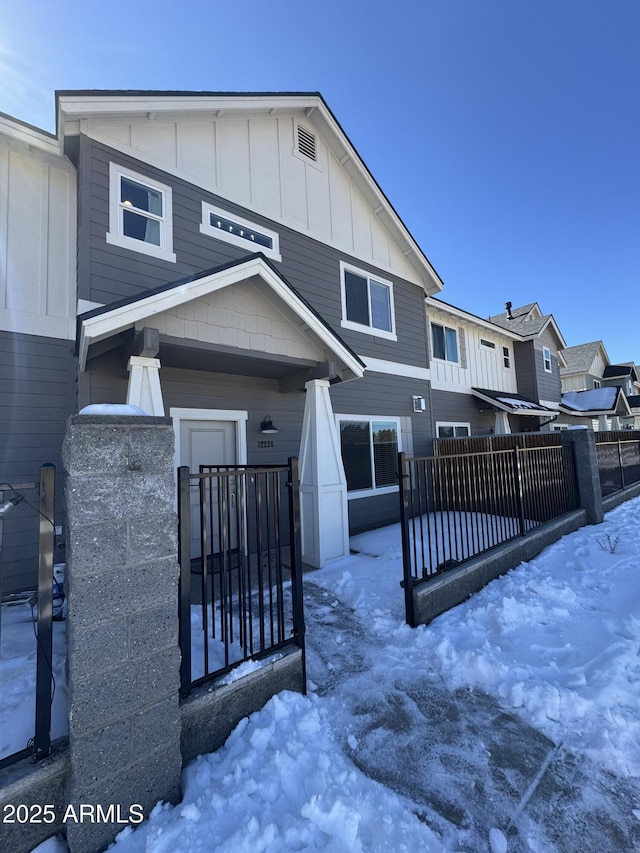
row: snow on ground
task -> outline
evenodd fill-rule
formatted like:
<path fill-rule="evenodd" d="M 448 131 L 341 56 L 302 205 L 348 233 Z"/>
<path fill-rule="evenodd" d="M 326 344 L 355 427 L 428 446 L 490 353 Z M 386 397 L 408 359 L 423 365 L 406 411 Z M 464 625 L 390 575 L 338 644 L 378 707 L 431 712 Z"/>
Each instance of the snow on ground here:
<path fill-rule="evenodd" d="M 638 850 L 640 829 L 640 498 L 609 512 L 604 523 L 572 533 L 426 627 L 411 629 L 404 623 L 400 543 L 397 526 L 353 537 L 351 545 L 358 553 L 304 577 L 310 696 L 282 692 L 236 728 L 223 748 L 192 763 L 184 772 L 184 800 L 177 806 L 159 804 L 147 821 L 135 830 L 126 829 L 118 836 L 113 853 L 317 850 L 342 851 L 568 851 Z"/>

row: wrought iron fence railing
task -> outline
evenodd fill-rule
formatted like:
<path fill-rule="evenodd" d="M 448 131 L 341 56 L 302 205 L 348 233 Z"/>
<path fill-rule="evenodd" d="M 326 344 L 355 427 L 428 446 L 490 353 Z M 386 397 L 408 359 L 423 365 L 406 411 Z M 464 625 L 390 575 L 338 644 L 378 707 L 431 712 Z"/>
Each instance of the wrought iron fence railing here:
<path fill-rule="evenodd" d="M 179 547 L 180 575 L 179 633 L 182 656 L 181 677 L 181 696 L 187 696 L 193 686 L 221 676 L 246 661 L 259 660 L 293 646 L 302 648 L 304 666 L 304 631 L 298 464 L 292 457 L 286 466 L 201 466 L 197 473 L 183 467 L 178 469 Z"/>
<path fill-rule="evenodd" d="M 628 440 L 606 440 L 608 434 L 602 433 L 596 444 L 599 477 L 603 498 L 640 481 L 640 440 L 636 438 Z"/>
<path fill-rule="evenodd" d="M 576 508 L 578 500 L 573 449 L 567 446 L 543 446 L 446 456 L 411 458 L 399 453 L 400 495 L 405 595 L 409 601 L 411 587 L 417 583 L 430 580 L 455 566 Z"/>
<path fill-rule="evenodd" d="M 6 617 L 12 604 L 22 604 L 21 596 L 15 594 L 3 596 L 3 553 L 5 513 L 23 501 L 38 514 L 38 562 L 37 589 L 32 598 L 33 602 L 37 601 L 37 617 L 33 626 L 35 641 L 35 678 L 28 672 L 21 673 L 21 685 L 33 686 L 34 703 L 33 707 L 34 733 L 25 746 L 15 750 L 10 745 L 7 751 L 0 755 L 0 769 L 25 758 L 43 759 L 51 753 L 51 711 L 53 699 L 53 606 L 55 523 L 55 466 L 48 463 L 41 466 L 39 482 L 0 483 L 0 667 L 12 671 L 21 664 L 11 657 L 11 649 L 20 645 L 18 638 L 9 635 L 23 628 L 25 623 L 17 625 L 3 617 L 3 609 Z M 2 703 L 4 691 L 0 691 L 0 717 L 3 713 Z M 31 492 L 37 497 L 35 501 L 24 495 Z M 10 726 L 10 720 L 4 724 Z"/>

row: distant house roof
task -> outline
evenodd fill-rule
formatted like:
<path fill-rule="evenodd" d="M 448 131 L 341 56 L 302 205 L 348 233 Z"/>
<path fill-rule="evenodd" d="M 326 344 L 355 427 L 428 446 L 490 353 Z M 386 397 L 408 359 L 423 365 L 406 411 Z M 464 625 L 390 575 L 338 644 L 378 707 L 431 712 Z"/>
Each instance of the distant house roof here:
<path fill-rule="evenodd" d="M 633 395 L 626 398 L 630 409 L 635 410 L 640 410 L 640 395 Z"/>
<path fill-rule="evenodd" d="M 610 361 L 609 360 L 601 340 L 591 342 L 570 347 L 563 350 L 563 355 L 566 363 L 566 367 L 561 369 L 561 375 L 566 375 L 578 373 L 589 373 L 591 368 L 599 350 L 602 349 L 606 362 Z"/>
<path fill-rule="evenodd" d="M 610 365 L 606 367 L 603 373 L 603 379 L 626 377 L 630 377 L 636 380 L 636 375 L 634 367 L 631 365 Z"/>
<path fill-rule="evenodd" d="M 559 341 L 560 349 L 565 350 L 566 343 L 552 315 L 542 315 L 538 303 L 531 303 L 503 313 L 489 317 L 489 321 L 494 324 L 525 337 L 538 336 L 547 326 L 551 325 Z"/>
<path fill-rule="evenodd" d="M 586 416 L 611 415 L 630 415 L 629 407 L 620 387 L 614 386 L 579 391 L 570 391 L 563 394 L 560 406 L 561 410 L 568 414 Z"/>
<path fill-rule="evenodd" d="M 472 393 L 479 399 L 491 405 L 500 410 L 516 415 L 544 417 L 554 416 L 558 414 L 557 410 L 548 408 L 528 399 L 520 394 L 493 390 L 489 389 L 472 388 Z"/>

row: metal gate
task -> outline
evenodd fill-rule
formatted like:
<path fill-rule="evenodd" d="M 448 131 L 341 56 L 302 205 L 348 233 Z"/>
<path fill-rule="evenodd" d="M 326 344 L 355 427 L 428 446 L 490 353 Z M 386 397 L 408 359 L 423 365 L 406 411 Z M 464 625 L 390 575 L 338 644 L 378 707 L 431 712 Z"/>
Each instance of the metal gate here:
<path fill-rule="evenodd" d="M 200 466 L 199 472 L 191 472 L 187 466 L 178 469 L 180 593 L 181 696 L 186 696 L 194 685 L 221 676 L 246 661 L 260 661 L 294 646 L 302 649 L 304 666 L 304 618 L 303 614 L 298 461 L 291 457 L 285 466 Z"/>

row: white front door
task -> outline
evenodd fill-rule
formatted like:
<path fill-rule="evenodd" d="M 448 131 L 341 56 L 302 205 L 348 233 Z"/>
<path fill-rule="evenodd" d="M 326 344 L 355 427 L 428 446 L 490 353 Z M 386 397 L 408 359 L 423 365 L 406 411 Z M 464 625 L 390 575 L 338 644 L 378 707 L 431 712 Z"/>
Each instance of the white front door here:
<path fill-rule="evenodd" d="M 199 465 L 237 465 L 237 447 L 236 422 L 221 420 L 198 420 L 180 419 L 179 452 L 179 464 L 188 466 L 193 474 L 199 473 Z M 207 514 L 211 528 L 208 532 L 209 537 L 213 537 L 211 544 L 215 553 L 220 548 L 219 511 L 219 486 L 223 489 L 226 483 L 213 481 L 208 495 L 211 505 Z M 191 551 L 192 557 L 200 556 L 200 488 L 196 485 L 191 486 Z M 228 479 L 228 487 L 223 502 L 230 513 L 235 509 L 235 477 Z M 234 521 L 227 525 L 228 536 L 227 546 L 234 549 L 237 545 L 236 525 Z"/>

